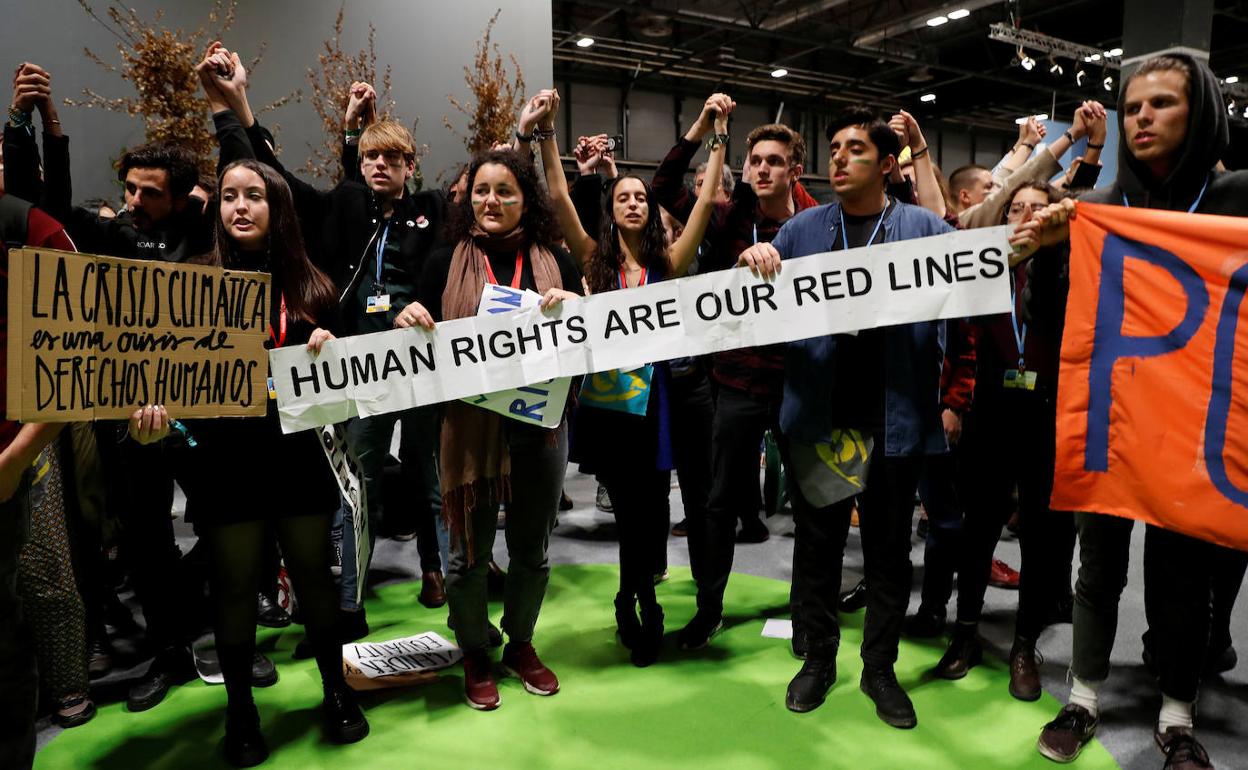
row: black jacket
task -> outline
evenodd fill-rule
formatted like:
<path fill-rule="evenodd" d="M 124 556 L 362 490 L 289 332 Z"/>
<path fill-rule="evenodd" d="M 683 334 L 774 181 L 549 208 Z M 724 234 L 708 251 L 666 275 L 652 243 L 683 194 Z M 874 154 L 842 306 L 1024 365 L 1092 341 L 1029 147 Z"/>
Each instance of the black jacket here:
<path fill-rule="evenodd" d="M 344 318 L 352 315 L 358 310 L 350 306 L 358 283 L 369 278 L 368 273 L 383 217 L 373 192 L 361 182 L 348 179 L 329 190 L 318 190 L 284 168 L 274 155 L 270 145 L 270 135 L 257 123 L 245 130 L 233 111 L 222 111 L 213 116 L 221 146 L 221 168 L 240 158 L 251 157 L 274 168 L 284 177 L 291 188 L 309 256 L 333 281 L 338 291 Z M 425 191 L 405 196 L 396 202 L 389 237 L 399 237 L 403 266 L 412 284 L 411 298 L 418 294 L 416 285 L 429 252 L 439 243 L 446 211 L 445 199 L 440 191 Z M 407 304 L 396 300 L 391 307 L 391 320 Z M 249 141 L 238 142 L 240 135 Z"/>
<path fill-rule="evenodd" d="M 160 227 L 150 232 L 140 232 L 125 210 L 112 219 L 98 217 L 96 212 L 73 206 L 68 137 L 57 137 L 45 132 L 43 137 L 45 154 L 42 179 L 39 172 L 41 162 L 33 131 L 6 125 L 4 132 L 5 185 L 10 193 L 35 202 L 62 224 L 81 252 L 119 257 L 179 262 L 211 252 L 217 207 L 214 203 L 204 204 L 192 197 L 185 208 L 162 221 Z"/>

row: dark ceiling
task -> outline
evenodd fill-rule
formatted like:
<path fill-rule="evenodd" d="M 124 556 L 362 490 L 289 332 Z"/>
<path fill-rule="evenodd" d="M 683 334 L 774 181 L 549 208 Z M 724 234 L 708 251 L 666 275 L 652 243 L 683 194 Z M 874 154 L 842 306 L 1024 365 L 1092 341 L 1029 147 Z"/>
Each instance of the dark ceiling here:
<path fill-rule="evenodd" d="M 972 0 L 959 4 L 946 0 L 652 0 L 583 0 L 554 3 L 555 78 L 699 96 L 723 86 L 734 94 L 830 113 L 842 102 L 861 101 L 888 111 L 901 106 L 922 119 L 1013 131 L 1016 116 L 1056 110 L 1056 117 L 1067 118 L 1081 99 L 1112 101 L 1116 95 L 1103 89 L 1100 65 L 1087 65 L 1084 86 L 1076 85 L 1076 62 L 1058 58 L 1063 74 L 1051 74 L 1049 59 L 1035 54 L 1037 65 L 1028 72 L 1018 65 L 1014 46 L 988 39 L 989 24 L 1001 22 L 1105 51 L 1122 45 L 1124 0 L 1053 0 L 1046 2 Z M 1248 82 L 1248 12 L 1243 1 L 1215 0 L 1211 65 L 1221 77 L 1241 72 Z M 960 7 L 970 9 L 970 15 L 936 27 L 926 26 L 928 17 Z M 582 36 L 594 37 L 595 45 L 581 49 L 574 44 Z M 770 71 L 784 67 L 788 76 L 772 79 Z M 921 94 L 936 94 L 935 102 L 922 103 Z"/>

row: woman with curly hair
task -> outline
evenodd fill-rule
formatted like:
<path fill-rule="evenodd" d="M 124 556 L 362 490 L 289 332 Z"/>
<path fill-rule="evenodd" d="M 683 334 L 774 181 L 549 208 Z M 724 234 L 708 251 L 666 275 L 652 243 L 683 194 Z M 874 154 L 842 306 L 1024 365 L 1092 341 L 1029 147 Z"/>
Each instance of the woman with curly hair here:
<path fill-rule="evenodd" d="M 618 635 L 636 666 L 647 666 L 657 660 L 662 639 L 664 614 L 655 594 L 654 577 L 665 568 L 671 470 L 674 465 L 669 408 L 670 371 L 664 362 L 631 371 L 593 374 L 586 382 L 577 413 L 577 455 L 583 472 L 594 473 L 606 487 L 612 501 L 619 542 L 620 582 L 615 604 Z M 554 209 L 572 253 L 584 267 L 591 294 L 633 288 L 686 274 L 701 242 L 719 191 L 726 147 L 726 123 L 734 103 L 724 96 L 717 109 L 707 174 L 683 234 L 669 245 L 662 223 L 659 205 L 651 200 L 650 185 L 636 176 L 620 176 L 610 181 L 604 193 L 600 232 L 596 239 L 585 232 L 570 199 L 552 126 L 560 100 L 554 89 L 534 96 L 528 109 L 543 114 L 538 123 L 543 163 Z M 640 391 L 631 409 L 619 410 L 619 401 L 594 399 L 598 391 Z"/>
<path fill-rule="evenodd" d="M 531 640 L 549 578 L 548 543 L 561 495 L 567 460 L 567 428 L 563 423 L 553 430 L 517 422 L 458 400 L 444 404 L 440 461 L 444 515 L 453 543 L 446 585 L 451 624 L 464 655 L 466 701 L 480 711 L 497 708 L 500 698 L 488 655 L 487 572 L 492 557 L 499 506 L 506 503 L 505 536 L 510 561 L 506 581 L 502 627 L 508 638 L 501 662 L 534 695 L 552 695 L 560 689 L 558 679 L 535 653 Z M 568 253 L 560 247 L 558 229 L 532 163 L 509 149 L 489 151 L 475 157 L 468 170 L 467 194 L 452 210 L 447 242 L 453 245 L 431 253 L 419 283 L 420 301 L 437 321 L 475 316 L 485 283 L 539 292 L 546 310 L 580 293 L 580 276 Z"/>

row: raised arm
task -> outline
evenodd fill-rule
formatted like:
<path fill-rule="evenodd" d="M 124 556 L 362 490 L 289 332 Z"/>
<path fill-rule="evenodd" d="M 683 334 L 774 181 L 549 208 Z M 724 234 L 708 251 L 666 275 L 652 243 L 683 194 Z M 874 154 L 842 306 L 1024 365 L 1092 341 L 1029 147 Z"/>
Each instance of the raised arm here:
<path fill-rule="evenodd" d="M 946 214 L 946 206 L 944 197 L 940 189 L 931 160 L 928 146 L 917 122 L 911 114 L 903 110 L 892 117 L 889 122 L 890 127 L 897 133 L 903 145 L 910 147 L 917 196 L 920 205 L 943 219 Z"/>
<path fill-rule="evenodd" d="M 736 104 L 725 94 L 715 94 L 708 103 L 714 100 L 713 121 L 714 135 L 710 141 L 711 151 L 701 189 L 681 235 L 672 246 L 669 253 L 670 275 L 675 278 L 685 275 L 697 254 L 711 216 L 722 181 L 722 175 L 726 154 L 728 116 Z"/>
<path fill-rule="evenodd" d="M 686 222 L 693 206 L 693 198 L 689 189 L 684 183 L 685 174 L 703 139 L 713 128 L 713 104 L 725 95 L 716 93 L 709 97 L 695 122 L 661 162 L 651 181 L 652 194 L 658 203 L 679 221 Z"/>
<path fill-rule="evenodd" d="M 540 139 L 542 163 L 553 209 L 571 253 L 584 270 L 587 266 L 597 246 L 596 242 L 583 228 L 571 199 L 559 156 L 554 127 L 554 121 L 560 100 L 556 89 L 548 89 L 540 92 L 530 100 L 530 106 L 525 109 L 539 115 L 535 136 Z"/>
<path fill-rule="evenodd" d="M 345 179 L 363 182 L 359 161 L 358 143 L 363 130 L 376 121 L 376 91 L 369 83 L 358 81 L 351 84 L 343 125 L 344 135 L 341 156 L 341 162 Z"/>

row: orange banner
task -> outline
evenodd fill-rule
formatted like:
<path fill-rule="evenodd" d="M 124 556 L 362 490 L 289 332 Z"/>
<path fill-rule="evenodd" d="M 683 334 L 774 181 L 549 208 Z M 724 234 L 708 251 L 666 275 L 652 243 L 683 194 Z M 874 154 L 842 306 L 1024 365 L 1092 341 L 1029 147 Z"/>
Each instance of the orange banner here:
<path fill-rule="evenodd" d="M 1241 550 L 1248 548 L 1248 343 L 1238 339 L 1248 283 L 1248 219 L 1079 203 L 1071 228 L 1070 289 L 1062 349 L 1057 414 L 1057 450 L 1052 505 L 1054 509 L 1098 512 L 1133 518 Z"/>

